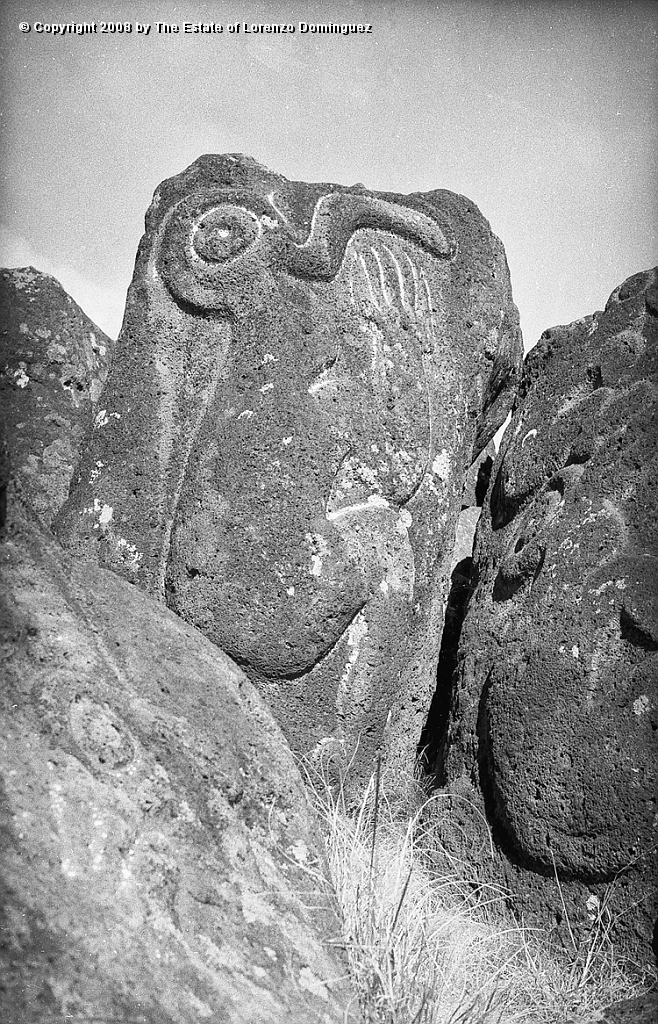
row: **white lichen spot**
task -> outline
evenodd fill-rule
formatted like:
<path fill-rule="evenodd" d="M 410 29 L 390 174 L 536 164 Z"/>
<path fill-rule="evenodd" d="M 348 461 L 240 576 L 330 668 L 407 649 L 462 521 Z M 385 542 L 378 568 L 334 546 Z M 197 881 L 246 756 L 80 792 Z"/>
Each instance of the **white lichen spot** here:
<path fill-rule="evenodd" d="M 299 982 L 300 988 L 327 1001 L 329 1000 L 329 994 L 328 990 L 321 980 L 306 966 L 300 971 Z"/>
<path fill-rule="evenodd" d="M 451 471 L 451 466 L 450 457 L 448 452 L 444 447 L 434 460 L 431 469 L 432 473 L 436 475 L 444 482 L 449 479 Z"/>
<path fill-rule="evenodd" d="M 99 519 L 99 526 L 105 527 L 109 524 L 112 519 L 113 515 L 113 509 L 108 504 L 104 504 L 100 512 Z"/>
<path fill-rule="evenodd" d="M 19 362 L 18 370 L 17 368 L 13 373 L 14 379 L 14 383 L 21 389 L 25 388 L 29 383 L 30 378 L 26 374 L 26 362 Z"/>
<path fill-rule="evenodd" d="M 286 593 L 289 596 L 294 596 L 295 592 L 295 587 L 293 586 L 289 586 L 291 587 L 287 588 Z"/>
<path fill-rule="evenodd" d="M 274 383 L 270 382 L 261 387 L 259 390 L 261 394 L 265 394 L 274 388 Z"/>
<path fill-rule="evenodd" d="M 248 420 L 252 418 L 254 414 L 253 410 L 245 410 L 239 414 L 237 418 L 239 420 L 245 418 Z"/>
<path fill-rule="evenodd" d="M 94 429 L 99 429 L 108 424 L 112 418 L 117 420 L 121 419 L 121 414 L 115 412 L 108 414 L 106 409 L 98 411 L 94 420 Z"/>
<path fill-rule="evenodd" d="M 93 469 L 90 474 L 89 483 L 93 483 L 97 480 L 100 475 L 102 468 L 104 468 L 104 464 L 101 460 L 97 460 Z"/>
<path fill-rule="evenodd" d="M 615 581 L 615 585 L 616 589 L 623 590 L 625 590 L 627 586 L 626 583 L 625 579 L 622 578 Z"/>
<path fill-rule="evenodd" d="M 521 442 L 521 448 L 523 448 L 527 440 L 537 436 L 537 428 L 532 428 L 534 429 L 529 430 L 523 438 Z"/>
<path fill-rule="evenodd" d="M 293 440 L 293 435 L 282 439 L 282 443 L 285 447 L 291 444 Z"/>
<path fill-rule="evenodd" d="M 262 363 L 265 365 L 269 363 L 278 362 L 278 358 L 273 355 L 273 354 L 268 352 L 264 355 Z"/>
<path fill-rule="evenodd" d="M 263 951 L 267 957 L 273 961 L 277 961 L 277 955 L 276 951 L 269 947 L 263 947 Z"/>
<path fill-rule="evenodd" d="M 577 659 L 579 658 L 579 649 L 578 645 L 573 645 L 572 650 L 571 648 L 571 653 L 574 658 Z"/>
<path fill-rule="evenodd" d="M 387 594 L 389 590 L 389 586 L 388 581 L 385 579 L 380 582 L 379 587 L 383 594 Z"/>
<path fill-rule="evenodd" d="M 139 569 L 141 561 L 143 557 L 143 553 L 139 552 L 136 547 L 123 538 L 116 539 L 116 550 L 121 557 L 124 564 L 134 570 Z"/>
<path fill-rule="evenodd" d="M 367 465 L 361 464 L 355 468 L 355 474 L 364 482 L 372 486 L 376 484 L 377 480 L 377 471 Z"/>
<path fill-rule="evenodd" d="M 22 334 L 29 334 L 29 328 L 27 324 L 28 323 L 21 323 L 19 326 L 19 332 Z"/>
<path fill-rule="evenodd" d="M 101 503 L 98 498 L 95 498 L 92 506 L 84 508 L 80 511 L 79 515 L 93 515 L 98 513 L 101 511 L 102 507 Z"/>
<path fill-rule="evenodd" d="M 275 229 L 279 227 L 278 221 L 276 219 L 272 218 L 267 215 L 263 215 L 260 219 L 261 224 L 265 227 L 271 230 Z"/>
<path fill-rule="evenodd" d="M 70 859 L 65 857 L 61 862 L 61 871 L 66 877 L 71 879 L 76 878 L 78 873 L 75 869 Z"/>
<path fill-rule="evenodd" d="M 321 575 L 323 560 L 329 553 L 329 547 L 325 538 L 320 534 L 314 534 L 306 533 L 305 538 L 311 549 L 311 566 L 310 571 L 313 576 L 318 577 Z"/>
<path fill-rule="evenodd" d="M 400 509 L 398 517 L 398 523 L 402 526 L 405 531 L 411 527 L 413 520 L 411 513 L 405 509 Z"/>
<path fill-rule="evenodd" d="M 648 712 L 650 707 L 650 701 L 648 695 L 642 695 L 633 702 L 633 713 L 638 717 L 640 717 Z"/>
<path fill-rule="evenodd" d="M 588 590 L 589 595 L 593 595 L 600 596 L 606 588 L 613 585 L 614 581 L 608 581 L 603 583 L 597 588 Z"/>
<path fill-rule="evenodd" d="M 308 863 L 309 853 L 307 846 L 300 840 L 298 842 L 288 848 L 288 852 L 296 862 L 302 865 L 306 865 Z"/>

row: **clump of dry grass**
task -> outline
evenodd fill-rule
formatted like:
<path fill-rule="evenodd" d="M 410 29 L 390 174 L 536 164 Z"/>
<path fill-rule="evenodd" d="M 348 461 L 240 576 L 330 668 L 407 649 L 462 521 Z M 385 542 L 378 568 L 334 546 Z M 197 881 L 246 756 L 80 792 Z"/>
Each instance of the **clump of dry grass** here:
<path fill-rule="evenodd" d="M 520 927 L 506 909 L 507 892 L 477 879 L 463 863 L 439 875 L 428 869 L 428 853 L 436 865 L 437 839 L 421 810 L 402 822 L 389 797 L 386 776 L 378 770 L 371 780 L 358 810 L 348 813 L 341 786 L 332 788 L 324 773 L 307 771 L 316 807 L 321 818 L 353 982 L 367 1024 L 556 1024 L 589 1024 L 599 1011 L 618 1000 L 639 994 L 648 988 L 617 955 L 610 939 L 610 916 L 605 905 L 596 905 L 588 941 L 561 953 L 550 948 L 545 933 Z"/>

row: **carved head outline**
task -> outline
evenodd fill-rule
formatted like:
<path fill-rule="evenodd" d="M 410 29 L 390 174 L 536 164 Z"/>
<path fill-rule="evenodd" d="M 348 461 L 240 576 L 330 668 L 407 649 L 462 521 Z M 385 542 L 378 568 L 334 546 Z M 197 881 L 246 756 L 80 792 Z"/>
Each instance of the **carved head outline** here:
<path fill-rule="evenodd" d="M 435 257 L 448 260 L 457 253 L 457 245 L 434 219 L 419 210 L 370 195 L 336 191 L 320 197 L 316 204 L 308 238 L 301 245 L 275 202 L 273 192 L 264 199 L 249 189 L 215 189 L 185 197 L 168 212 L 158 259 L 159 271 L 171 294 L 182 304 L 235 317 L 244 301 L 244 282 L 246 274 L 277 266 L 299 279 L 326 281 L 333 279 L 339 271 L 349 240 L 356 231 L 367 228 L 390 232 L 421 247 Z"/>

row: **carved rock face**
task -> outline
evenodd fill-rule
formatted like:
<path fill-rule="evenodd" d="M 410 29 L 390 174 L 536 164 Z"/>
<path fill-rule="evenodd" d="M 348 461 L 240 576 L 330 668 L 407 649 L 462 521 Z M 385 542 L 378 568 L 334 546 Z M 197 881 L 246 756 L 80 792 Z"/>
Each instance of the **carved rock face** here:
<path fill-rule="evenodd" d="M 613 293 L 604 311 L 567 327 L 546 332 L 527 360 L 520 401 L 499 456 L 476 547 L 477 587 L 462 631 L 461 666 L 451 717 L 446 775 L 452 781 L 474 769 L 476 763 L 491 822 L 505 851 L 519 864 L 550 876 L 556 868 L 565 877 L 588 883 L 607 883 L 625 871 L 617 889 L 639 890 L 639 908 L 629 916 L 649 938 L 655 912 L 656 785 L 658 702 L 658 577 L 656 392 L 658 383 L 658 273 L 637 274 Z"/>
<path fill-rule="evenodd" d="M 147 218 L 114 367 L 90 443 L 89 462 L 59 524 L 60 537 L 80 550 L 98 549 L 101 561 L 158 596 L 234 658 L 267 695 L 295 747 L 305 752 L 327 738 L 355 743 L 361 733 L 365 760 L 380 743 L 389 710 L 392 730 L 415 745 L 431 689 L 445 580 L 464 469 L 506 415 L 514 372 L 520 359 L 520 338 L 502 248 L 471 203 L 445 192 L 406 197 L 288 181 L 244 157 L 204 157 L 159 188 Z"/>

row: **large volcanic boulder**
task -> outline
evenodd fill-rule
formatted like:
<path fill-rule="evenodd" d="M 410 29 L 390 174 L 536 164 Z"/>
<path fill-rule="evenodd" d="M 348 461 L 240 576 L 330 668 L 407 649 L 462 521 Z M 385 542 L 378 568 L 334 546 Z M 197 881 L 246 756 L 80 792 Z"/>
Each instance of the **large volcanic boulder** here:
<path fill-rule="evenodd" d="M 658 426 L 655 407 L 658 382 L 658 271 L 637 274 L 613 292 L 603 312 L 546 332 L 527 358 L 519 402 L 496 462 L 476 541 L 473 593 L 462 628 L 458 670 L 438 773 L 454 791 L 473 781 L 508 867 L 513 889 L 522 894 L 525 907 L 540 911 L 552 905 L 559 919 L 567 906 L 572 926 L 592 920 L 604 905 L 630 943 L 648 955 L 656 916 L 658 817 L 656 810 L 656 774 L 658 761 Z M 556 873 L 563 885 L 559 894 L 551 880 Z"/>
<path fill-rule="evenodd" d="M 342 1023 L 352 1019 L 345 967 L 331 947 L 337 936 L 319 841 L 301 781 L 284 738 L 261 699 L 242 672 L 195 629 L 111 572 L 71 563 L 55 542 L 26 521 L 16 505 L 0 555 L 5 585 L 0 593 L 3 663 L 0 814 L 1 874 L 0 1017 L 9 1024 L 68 1019 L 180 1024 L 208 1019 L 226 1024 Z"/>
<path fill-rule="evenodd" d="M 506 416 L 521 355 L 521 340 L 502 246 L 472 202 L 445 191 L 403 196 L 334 185 L 291 182 L 243 156 L 205 156 L 158 188 L 146 219 L 115 361 L 74 491 L 57 523 L 58 536 L 76 553 L 97 559 L 160 599 L 232 657 L 266 695 L 294 748 L 305 752 L 341 742 L 351 751 L 359 745 L 354 777 L 368 771 L 384 739 L 389 753 L 410 765 L 434 684 L 444 597 L 465 471 Z"/>
<path fill-rule="evenodd" d="M 55 279 L 30 268 L 0 270 L 0 433 L 4 436 L 11 472 L 0 469 L 0 492 L 8 486 L 24 497 L 47 525 L 67 498 L 71 480 L 78 461 L 79 445 L 91 428 L 93 407 L 100 395 L 114 343 L 89 319 Z"/>

